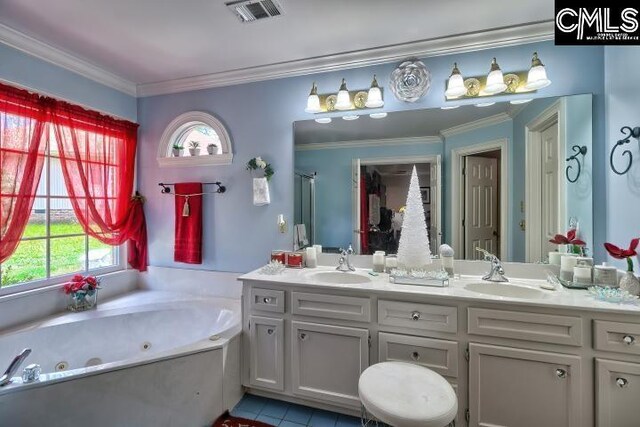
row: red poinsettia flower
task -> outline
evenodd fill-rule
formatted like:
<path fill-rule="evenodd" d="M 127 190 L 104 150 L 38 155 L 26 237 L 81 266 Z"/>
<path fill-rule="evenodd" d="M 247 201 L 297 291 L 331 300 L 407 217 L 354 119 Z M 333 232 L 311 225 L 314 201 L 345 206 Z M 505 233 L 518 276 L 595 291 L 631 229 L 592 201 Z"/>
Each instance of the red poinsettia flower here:
<path fill-rule="evenodd" d="M 78 275 L 74 275 L 71 280 L 73 282 L 80 282 L 84 281 L 84 277 L 82 275 L 76 274 Z"/>
<path fill-rule="evenodd" d="M 584 246 L 587 244 L 582 240 L 576 238 L 576 229 L 570 229 L 566 236 L 561 234 L 556 234 L 553 239 L 549 240 L 550 243 L 559 244 L 557 245 L 563 244 L 580 246 Z"/>
<path fill-rule="evenodd" d="M 87 276 L 85 280 L 87 283 L 93 287 L 97 286 L 98 282 L 95 276 Z"/>
<path fill-rule="evenodd" d="M 637 255 L 636 249 L 640 241 L 639 237 L 631 240 L 630 244 L 628 249 L 622 249 L 617 246 L 610 243 L 605 243 L 604 245 L 608 253 L 613 257 L 617 259 L 625 259 Z"/>

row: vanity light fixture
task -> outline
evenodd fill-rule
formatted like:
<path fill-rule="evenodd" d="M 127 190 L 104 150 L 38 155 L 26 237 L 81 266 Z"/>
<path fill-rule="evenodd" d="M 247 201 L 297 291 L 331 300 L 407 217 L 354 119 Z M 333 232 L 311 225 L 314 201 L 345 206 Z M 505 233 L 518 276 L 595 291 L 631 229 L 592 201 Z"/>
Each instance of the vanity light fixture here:
<path fill-rule="evenodd" d="M 524 104 L 532 101 L 534 99 L 530 98 L 526 98 L 528 99 L 522 99 L 514 100 L 510 101 L 510 104 L 515 105 Z"/>
<path fill-rule="evenodd" d="M 337 97 L 335 105 L 335 109 L 343 111 L 346 110 L 351 109 L 351 104 L 349 92 L 346 85 L 346 81 L 343 77 L 341 85 L 337 94 Z"/>
<path fill-rule="evenodd" d="M 315 82 L 313 82 L 311 90 L 307 100 L 307 105 L 304 112 L 311 113 L 317 113 L 321 111 L 320 103 L 320 99 L 317 90 L 317 86 Z"/>
<path fill-rule="evenodd" d="M 465 85 L 464 80 L 457 66 L 457 63 L 454 62 L 454 66 L 452 70 L 451 74 L 448 80 L 448 84 L 445 93 L 446 96 L 450 98 L 457 98 L 466 94 L 467 92 L 467 88 Z"/>
<path fill-rule="evenodd" d="M 532 57 L 530 70 L 529 70 L 526 83 L 525 88 L 529 90 L 535 90 L 543 88 L 548 86 L 552 83 L 547 77 L 546 69 L 544 65 L 539 58 L 537 52 L 534 52 Z"/>
<path fill-rule="evenodd" d="M 495 104 L 495 102 L 485 102 L 481 103 L 475 104 L 476 107 L 486 107 L 491 106 Z"/>
<path fill-rule="evenodd" d="M 382 98 L 382 94 L 376 79 L 376 75 L 374 75 L 370 88 L 368 92 L 367 99 L 365 103 L 365 108 L 380 108 L 384 106 L 384 102 Z"/>
<path fill-rule="evenodd" d="M 484 91 L 489 94 L 494 95 L 505 91 L 507 87 L 504 80 L 504 76 L 499 66 L 495 57 L 492 59 L 490 71 L 487 77 L 486 84 Z"/>
<path fill-rule="evenodd" d="M 379 119 L 387 117 L 387 113 L 385 112 L 379 112 L 377 113 L 373 113 L 369 114 L 369 117 L 373 119 Z"/>
<path fill-rule="evenodd" d="M 332 122 L 332 118 L 328 117 L 322 117 L 320 118 L 316 118 L 315 121 L 316 122 L 320 124 L 327 124 Z"/>
<path fill-rule="evenodd" d="M 346 116 L 342 116 L 342 119 L 347 121 L 351 121 L 356 120 L 361 116 L 358 115 L 344 115 Z"/>

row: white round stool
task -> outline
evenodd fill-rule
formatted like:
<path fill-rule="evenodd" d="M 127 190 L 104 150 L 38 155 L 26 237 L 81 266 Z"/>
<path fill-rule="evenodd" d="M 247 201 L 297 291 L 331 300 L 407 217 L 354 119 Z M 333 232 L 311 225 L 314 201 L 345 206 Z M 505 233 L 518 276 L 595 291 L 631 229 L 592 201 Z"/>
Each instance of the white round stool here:
<path fill-rule="evenodd" d="M 358 388 L 360 400 L 366 411 L 381 421 L 395 427 L 444 427 L 452 423 L 457 413 L 457 398 L 452 387 L 443 377 L 431 370 L 418 365 L 402 362 L 382 362 L 369 367 L 360 375 Z"/>

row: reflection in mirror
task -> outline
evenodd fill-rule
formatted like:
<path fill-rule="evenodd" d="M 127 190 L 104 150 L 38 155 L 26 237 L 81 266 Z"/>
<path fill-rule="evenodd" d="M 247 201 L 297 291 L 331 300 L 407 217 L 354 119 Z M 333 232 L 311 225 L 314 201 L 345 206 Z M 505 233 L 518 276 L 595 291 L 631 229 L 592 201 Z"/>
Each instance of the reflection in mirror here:
<path fill-rule="evenodd" d="M 540 98 L 521 104 L 501 103 L 482 108 L 470 105 L 448 110 L 430 109 L 389 113 L 385 119 L 373 119 L 365 116 L 353 121 L 334 119 L 331 123 L 321 124 L 312 120 L 296 122 L 294 127 L 296 183 L 295 188 L 295 224 L 304 224 L 308 244 L 320 244 L 329 252 L 352 244 L 358 253 L 369 254 L 377 250 L 396 253 L 412 165 L 418 168 L 432 252 L 437 253 L 437 246 L 444 242 L 453 246 L 457 259 L 478 259 L 481 255 L 474 247 L 481 247 L 508 261 L 545 262 L 550 251 L 566 250 L 549 242 L 557 232 L 565 234 L 572 223 L 577 227 L 579 238 L 587 242 L 587 248 L 593 247 L 592 198 L 592 96 L 587 94 L 552 98 Z"/>

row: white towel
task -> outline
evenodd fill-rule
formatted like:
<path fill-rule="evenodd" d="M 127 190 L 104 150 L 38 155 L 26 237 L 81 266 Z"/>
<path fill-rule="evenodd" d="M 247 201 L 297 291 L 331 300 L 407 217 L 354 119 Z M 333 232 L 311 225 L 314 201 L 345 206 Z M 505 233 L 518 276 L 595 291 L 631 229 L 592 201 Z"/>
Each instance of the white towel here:
<path fill-rule="evenodd" d="M 256 206 L 261 206 L 265 205 L 270 204 L 270 198 L 268 182 L 266 178 L 253 178 L 253 204 Z"/>
<path fill-rule="evenodd" d="M 304 224 L 296 224 L 295 227 L 294 232 L 295 236 L 295 241 L 297 244 L 299 249 L 307 246 L 309 243 L 306 234 L 306 225 Z"/>

